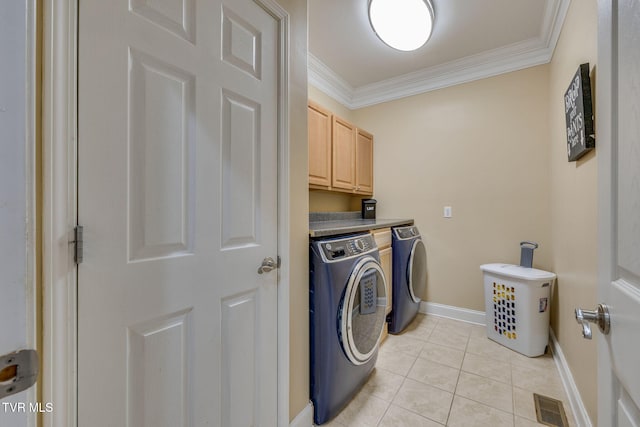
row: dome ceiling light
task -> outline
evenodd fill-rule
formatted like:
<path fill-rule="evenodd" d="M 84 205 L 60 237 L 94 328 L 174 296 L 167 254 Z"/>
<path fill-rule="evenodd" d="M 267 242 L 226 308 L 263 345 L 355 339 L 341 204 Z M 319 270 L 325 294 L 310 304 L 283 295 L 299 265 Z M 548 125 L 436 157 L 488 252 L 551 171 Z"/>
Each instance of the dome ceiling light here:
<path fill-rule="evenodd" d="M 430 0 L 369 0 L 369 17 L 371 25 L 375 33 L 384 43 L 393 48 L 402 51 L 412 51 L 418 49 L 426 43 L 432 33 L 434 17 L 433 7 Z"/>

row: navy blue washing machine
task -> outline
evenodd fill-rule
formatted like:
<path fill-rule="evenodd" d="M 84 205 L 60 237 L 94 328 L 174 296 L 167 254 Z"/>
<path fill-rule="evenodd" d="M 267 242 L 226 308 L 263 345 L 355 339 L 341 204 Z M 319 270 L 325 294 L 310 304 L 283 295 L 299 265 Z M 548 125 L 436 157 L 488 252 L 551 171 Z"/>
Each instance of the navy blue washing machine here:
<path fill-rule="evenodd" d="M 385 277 L 379 261 L 378 249 L 371 233 L 310 241 L 310 393 L 314 408 L 314 423 L 319 425 L 331 420 L 344 408 L 365 383 L 376 362 L 379 344 L 386 320 L 385 309 L 387 299 Z"/>
<path fill-rule="evenodd" d="M 427 272 L 426 249 L 417 227 L 413 226 L 406 226 L 392 228 L 392 268 L 393 274 L 392 288 L 392 310 L 389 316 L 389 334 L 399 334 L 408 326 L 418 313 L 421 298 L 424 294 L 427 284 Z"/>

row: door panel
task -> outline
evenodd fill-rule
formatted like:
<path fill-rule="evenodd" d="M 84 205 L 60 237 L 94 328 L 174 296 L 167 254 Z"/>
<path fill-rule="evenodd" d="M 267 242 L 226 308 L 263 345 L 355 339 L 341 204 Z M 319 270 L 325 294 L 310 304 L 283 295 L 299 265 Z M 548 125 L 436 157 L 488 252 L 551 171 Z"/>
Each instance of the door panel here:
<path fill-rule="evenodd" d="M 332 161 L 332 116 L 330 112 L 324 109 L 315 103 L 309 102 L 308 109 L 308 146 L 309 151 L 308 155 L 309 159 L 309 184 L 313 185 L 317 185 L 328 188 L 332 185 L 331 173 Z"/>
<path fill-rule="evenodd" d="M 192 338 L 190 334 L 191 320 L 191 309 L 171 314 L 136 325 L 132 325 L 128 331 L 128 392 L 130 396 L 130 407 L 131 411 L 129 419 L 131 425 L 173 425 L 178 426 L 189 425 L 188 394 L 188 387 L 190 359 L 193 346 Z M 164 384 L 173 384 L 173 388 L 167 389 Z"/>
<path fill-rule="evenodd" d="M 277 272 L 256 274 L 264 257 L 277 257 L 278 28 L 277 20 L 252 0 L 132 0 L 128 2 L 80 1 L 79 30 L 79 182 L 78 219 L 85 229 L 85 261 L 78 268 L 79 318 L 78 391 L 79 425 L 106 426 L 275 425 L 277 412 Z"/>
<path fill-rule="evenodd" d="M 195 90 L 195 76 L 183 70 L 132 49 L 129 53 L 129 161 L 129 261 L 183 254 L 192 252 L 194 200 L 188 185 L 193 182 L 195 139 L 193 125 L 189 122 L 194 113 Z"/>
<path fill-rule="evenodd" d="M 333 115 L 332 126 L 332 148 L 333 152 L 332 156 L 332 186 L 337 189 L 342 189 L 351 191 L 355 190 L 355 127 L 351 124 Z"/>
<path fill-rule="evenodd" d="M 222 173 L 222 248 L 227 249 L 258 244 L 259 239 L 260 191 L 260 178 L 259 169 L 255 167 L 260 164 L 259 126 L 260 122 L 260 104 L 234 93 L 223 90 L 222 99 Z"/>
<path fill-rule="evenodd" d="M 223 374 L 222 387 L 223 387 L 222 426 L 244 425 L 248 426 L 259 425 L 260 415 L 255 404 L 261 396 L 256 395 L 258 387 L 256 383 L 256 368 L 258 360 L 259 336 L 256 321 L 258 317 L 257 309 L 259 305 L 257 292 L 253 291 L 243 295 L 228 298 L 223 301 L 222 330 L 222 359 L 221 370 Z"/>
<path fill-rule="evenodd" d="M 35 106 L 33 98 L 35 64 L 34 59 L 35 33 L 33 11 L 35 5 L 28 1 L 0 2 L 0 108 L 0 280 L 2 293 L 0 297 L 0 355 L 35 347 L 35 293 L 33 268 L 35 261 L 34 241 L 35 237 L 35 222 L 32 216 L 35 211 L 33 189 L 35 178 L 35 168 L 33 161 L 35 143 L 33 139 Z M 36 402 L 35 389 L 32 388 L 2 399 L 0 406 L 0 426 L 20 427 L 34 425 L 36 415 L 29 410 L 29 402 Z M 0 385 L 4 391 L 11 387 L 11 383 Z M 19 410 L 17 404 L 26 405 L 26 409 Z"/>
<path fill-rule="evenodd" d="M 598 359 L 599 375 L 599 425 L 624 426 L 640 426 L 640 367 L 637 362 L 640 339 L 640 262 L 638 256 L 640 249 L 640 162 L 640 53 L 637 48 L 640 38 L 640 4 L 635 0 L 600 1 L 599 43 L 598 100 L 600 159 L 599 165 L 600 195 L 600 275 L 599 292 L 603 303 L 608 305 L 611 318 L 609 335 L 600 335 Z"/>
<path fill-rule="evenodd" d="M 356 180 L 355 185 L 358 193 L 367 194 L 373 194 L 373 135 L 360 129 L 357 130 L 356 149 L 356 167 L 355 165 Z"/>

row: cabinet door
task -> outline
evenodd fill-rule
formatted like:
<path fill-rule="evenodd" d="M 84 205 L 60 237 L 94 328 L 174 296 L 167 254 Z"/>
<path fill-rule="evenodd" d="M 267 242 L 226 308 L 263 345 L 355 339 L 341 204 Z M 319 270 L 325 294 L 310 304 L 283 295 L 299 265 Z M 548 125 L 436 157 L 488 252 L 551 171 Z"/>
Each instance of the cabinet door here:
<path fill-rule="evenodd" d="M 357 130 L 356 145 L 356 166 L 355 170 L 356 178 L 355 184 L 357 193 L 369 195 L 373 194 L 373 135 L 363 130 L 359 129 Z"/>
<path fill-rule="evenodd" d="M 355 186 L 356 130 L 354 126 L 348 122 L 338 117 L 333 116 L 333 156 L 332 183 L 333 189 L 345 190 L 351 192 L 355 190 Z"/>
<path fill-rule="evenodd" d="M 330 188 L 331 184 L 331 138 L 332 116 L 330 112 L 313 103 L 309 103 L 308 108 L 308 117 L 309 181 L 310 187 Z"/>
<path fill-rule="evenodd" d="M 387 285 L 387 301 L 386 312 L 387 314 L 391 311 L 392 307 L 392 247 L 388 247 L 379 251 L 380 263 L 386 279 Z"/>

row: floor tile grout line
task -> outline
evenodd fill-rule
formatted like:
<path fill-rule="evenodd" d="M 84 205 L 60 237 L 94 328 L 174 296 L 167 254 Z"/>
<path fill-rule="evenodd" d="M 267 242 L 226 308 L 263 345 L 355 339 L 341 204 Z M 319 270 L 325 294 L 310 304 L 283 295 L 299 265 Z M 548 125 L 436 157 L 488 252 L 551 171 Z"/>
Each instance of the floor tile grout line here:
<path fill-rule="evenodd" d="M 471 401 L 475 403 L 500 412 L 507 414 L 513 415 L 513 414 L 503 409 L 498 408 L 476 400 L 469 397 L 457 394 L 453 397 L 457 396 L 464 399 Z"/>
<path fill-rule="evenodd" d="M 470 354 L 474 356 L 479 356 L 472 353 L 465 353 L 465 358 L 460 369 L 463 372 L 476 375 L 485 378 L 508 385 L 512 386 L 513 385 L 511 379 L 511 366 L 510 368 L 509 375 L 510 373 L 510 378 L 509 382 L 506 382 L 501 380 L 494 377 L 491 377 L 467 370 L 464 369 L 464 362 L 466 359 L 466 354 Z"/>
<path fill-rule="evenodd" d="M 386 402 L 388 403 L 386 408 L 384 412 L 376 424 L 376 427 L 377 427 L 381 424 L 390 408 L 392 404 L 392 402 Z"/>
<path fill-rule="evenodd" d="M 467 353 L 467 349 L 469 342 L 469 337 L 465 346 L 465 347 L 463 355 L 463 360 L 460 367 L 458 374 L 458 379 L 457 377 L 456 385 L 453 392 L 453 396 L 450 405 L 445 424 L 445 426 L 448 425 L 452 410 L 453 406 L 453 403 L 457 394 L 456 394 L 461 375 L 462 370 L 462 366 Z"/>
<path fill-rule="evenodd" d="M 515 390 L 515 386 L 512 384 L 511 388 L 512 402 L 513 421 L 514 427 L 515 427 L 516 421 L 516 407 Z M 512 358 L 510 354 L 509 361 L 509 369 L 511 377 L 511 378 L 513 384 L 513 369 Z"/>
<path fill-rule="evenodd" d="M 487 403 L 481 402 L 470 397 L 469 397 L 462 395 L 458 395 L 461 397 L 475 402 L 482 405 L 499 410 L 505 413 L 509 412 L 504 410 L 505 409 L 498 408 Z M 498 382 L 498 381 L 493 380 L 474 374 L 469 374 L 480 378 L 487 379 L 491 381 Z M 511 390 L 511 397 L 513 403 L 513 393 L 512 386 L 508 386 Z M 501 383 L 499 384 L 506 385 L 508 384 Z"/>
<path fill-rule="evenodd" d="M 439 421 L 435 420 L 434 419 L 415 411 L 409 408 L 405 408 L 405 407 L 398 404 L 396 404 L 397 407 L 409 412 L 420 417 L 436 423 L 442 425 Z M 390 404 L 393 405 L 393 402 Z M 444 425 L 446 426 L 446 422 Z"/>
<path fill-rule="evenodd" d="M 407 379 L 414 381 L 433 387 L 451 394 L 451 392 L 439 388 L 430 384 L 427 384 L 409 377 L 409 374 L 415 365 L 418 359 L 420 359 L 420 355 L 418 354 L 412 364 L 412 365 L 405 375 L 402 383 L 396 392 L 389 406 L 389 407 L 394 404 L 395 399 L 405 383 Z M 395 405 L 401 408 L 416 415 L 434 422 L 439 424 L 441 423 L 422 414 L 416 412 L 412 410 L 399 405 Z M 431 329 L 429 336 L 434 331 L 437 324 Z M 425 345 L 430 343 L 429 341 L 425 341 Z M 448 421 L 449 412 L 447 415 L 447 419 Z M 446 421 L 444 425 L 446 427 Z"/>
<path fill-rule="evenodd" d="M 449 408 L 446 421 L 445 422 L 445 426 L 448 425 L 448 424 L 451 414 L 453 406 L 453 402 L 454 402 L 459 381 L 460 381 L 460 372 L 462 371 L 459 371 L 458 378 L 457 377 L 456 385 L 454 389 L 453 394 Z"/>

